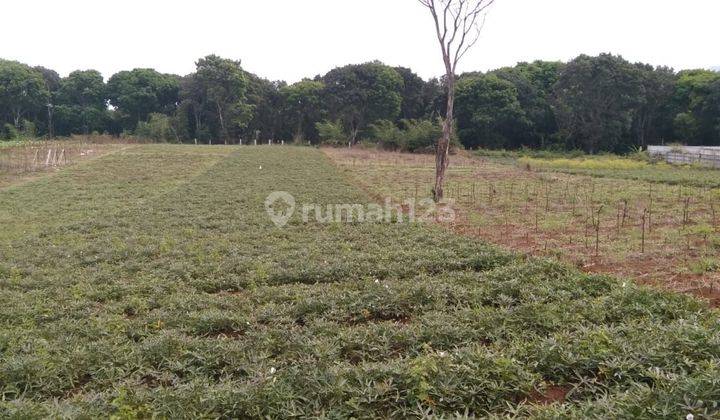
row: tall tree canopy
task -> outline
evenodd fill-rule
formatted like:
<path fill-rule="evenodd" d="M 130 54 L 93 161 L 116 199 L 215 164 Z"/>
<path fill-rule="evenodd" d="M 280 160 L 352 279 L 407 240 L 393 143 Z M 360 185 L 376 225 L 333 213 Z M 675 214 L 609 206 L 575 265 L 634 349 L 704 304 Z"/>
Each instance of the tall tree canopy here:
<path fill-rule="evenodd" d="M 101 74 L 95 70 L 75 71 L 60 81 L 59 87 L 55 95 L 54 122 L 57 134 L 62 135 L 69 135 L 73 133 L 89 133 L 95 131 L 103 131 L 107 123 L 108 118 L 106 85 Z"/>
<path fill-rule="evenodd" d="M 69 74 L 68 77 L 62 79 L 56 95 L 56 103 L 61 104 L 76 105 L 84 107 L 93 107 L 103 109 L 107 107 L 106 92 L 106 86 L 101 73 L 95 70 L 87 70 L 85 71 L 75 71 Z"/>
<path fill-rule="evenodd" d="M 699 145 L 718 145 L 720 138 L 720 73 L 711 71 L 699 70 L 679 72 L 675 94 L 675 103 L 679 111 L 674 118 L 675 134 L 677 138 L 685 139 L 689 143 Z"/>
<path fill-rule="evenodd" d="M 639 99 L 633 122 L 633 133 L 622 149 L 627 149 L 632 146 L 645 147 L 649 144 L 659 144 L 672 139 L 672 115 L 674 111 L 672 99 L 676 88 L 676 74 L 672 69 L 665 67 L 655 67 L 643 64 L 635 64 L 640 90 Z"/>
<path fill-rule="evenodd" d="M 495 75 L 476 75 L 460 79 L 457 86 L 457 105 L 456 110 L 458 134 L 466 147 L 502 148 L 508 148 L 513 146 L 513 142 L 520 135 L 527 132 L 531 123 L 527 118 L 518 99 L 518 89 L 514 84 Z"/>
<path fill-rule="evenodd" d="M 197 100 L 209 119 L 216 119 L 215 129 L 215 136 L 227 144 L 232 138 L 239 139 L 239 132 L 250 121 L 252 108 L 246 102 L 246 94 L 248 87 L 248 80 L 241 66 L 240 61 L 225 59 L 215 55 L 211 55 L 199 60 L 196 64 L 196 72 L 193 76 L 194 90 L 198 96 Z"/>
<path fill-rule="evenodd" d="M 0 60 L 0 111 L 7 120 L 11 121 L 16 128 L 20 128 L 22 119 L 30 114 L 39 114 L 44 111 L 49 102 L 50 96 L 43 74 L 27 65 L 14 61 Z"/>
<path fill-rule="evenodd" d="M 242 131 L 241 136 L 248 139 L 254 138 L 255 133 L 259 135 L 260 139 L 265 140 L 272 140 L 281 137 L 285 137 L 285 129 L 287 125 L 284 120 L 283 110 L 284 106 L 284 99 L 281 93 L 281 89 L 285 87 L 285 82 L 277 81 L 272 81 L 262 78 L 250 73 L 246 73 L 246 77 L 248 81 L 248 86 L 246 96 L 247 105 L 252 109 L 252 116 Z"/>
<path fill-rule="evenodd" d="M 427 93 L 425 81 L 410 69 L 403 67 L 394 67 L 403 79 L 402 100 L 400 118 L 407 120 L 420 119 L 426 117 L 428 112 L 425 95 Z"/>
<path fill-rule="evenodd" d="M 403 79 L 395 69 L 376 61 L 358 65 L 351 65 L 334 69 L 325 75 L 322 79 L 325 85 L 324 99 L 326 100 L 331 120 L 340 119 L 350 134 L 351 143 L 355 143 L 358 139 L 359 134 L 371 124 L 380 120 L 395 120 L 400 114 L 403 97 Z"/>
<path fill-rule="evenodd" d="M 293 136 L 295 141 L 315 140 L 318 138 L 315 126 L 317 122 L 322 120 L 323 108 L 323 93 L 325 86 L 323 82 L 306 79 L 281 89 L 285 105 L 285 109 L 287 122 L 294 127 Z"/>
<path fill-rule="evenodd" d="M 128 130 L 133 130 L 139 122 L 146 121 L 151 113 L 171 113 L 175 108 L 179 100 L 179 81 L 177 76 L 160 73 L 152 69 L 135 69 L 130 71 L 122 71 L 112 76 L 107 83 L 107 91 L 110 104 L 116 107 L 121 116 L 123 127 Z"/>
<path fill-rule="evenodd" d="M 563 71 L 555 87 L 555 104 L 560 130 L 560 134 L 570 148 L 582 149 L 593 154 L 602 150 L 616 150 L 631 129 L 634 111 L 640 102 L 641 87 L 638 81 L 638 73 L 632 64 L 620 57 L 608 54 L 602 54 L 597 57 L 583 55 L 570 62 Z"/>
<path fill-rule="evenodd" d="M 346 144 L 349 137 L 353 142 L 366 141 L 397 150 L 428 150 L 439 120 L 446 136 L 450 86 L 454 82 L 452 120 L 459 131 L 453 137 L 467 147 L 582 149 L 592 152 L 623 152 L 652 144 L 678 142 L 696 145 L 720 145 L 720 72 L 705 70 L 687 70 L 677 73 L 670 68 L 631 63 L 618 56 L 606 54 L 595 57 L 581 56 L 569 63 L 535 61 L 485 72 L 472 72 L 424 81 L 409 68 L 388 66 L 375 62 L 339 67 L 313 79 L 306 79 L 289 86 L 283 81 L 271 81 L 243 70 L 239 61 L 210 55 L 197 61 L 197 72 L 181 77 L 146 69 L 118 72 L 105 84 L 101 74 L 93 70 L 74 71 L 62 79 L 54 70 L 0 59 L 0 138 L 81 134 L 94 132 L 138 134 L 159 141 L 215 143 L 260 140 L 294 140 Z M 435 0 L 435 4 L 450 4 L 444 0 Z"/>
<path fill-rule="evenodd" d="M 513 130 L 508 133 L 508 147 L 512 148 L 523 147 L 546 147 L 551 144 L 553 135 L 557 132 L 557 123 L 550 99 L 553 87 L 558 79 L 564 64 L 557 62 L 549 62 L 538 61 L 531 63 L 519 63 L 516 67 L 499 69 L 492 72 L 496 76 L 513 84 L 517 90 L 518 101 L 523 112 L 521 121 L 518 121 Z"/>

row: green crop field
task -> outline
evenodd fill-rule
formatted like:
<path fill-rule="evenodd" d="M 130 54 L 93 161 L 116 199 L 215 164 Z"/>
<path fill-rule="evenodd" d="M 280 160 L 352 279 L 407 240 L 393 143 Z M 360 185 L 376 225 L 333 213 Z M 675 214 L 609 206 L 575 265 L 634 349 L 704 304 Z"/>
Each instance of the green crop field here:
<path fill-rule="evenodd" d="M 349 172 L 339 172 L 324 154 L 312 148 L 172 146 L 131 146 L 111 154 L 81 162 L 24 183 L 0 189 L 0 418 L 68 417 L 72 418 L 319 417 L 529 416 L 539 418 L 682 418 L 691 413 L 696 419 L 720 417 L 720 318 L 717 311 L 689 296 L 640 287 L 627 280 L 585 274 L 555 261 L 517 256 L 432 224 L 304 223 L 295 216 L 287 227 L 276 227 L 265 212 L 264 200 L 274 190 L 291 192 L 299 203 L 368 203 L 370 199 Z"/>

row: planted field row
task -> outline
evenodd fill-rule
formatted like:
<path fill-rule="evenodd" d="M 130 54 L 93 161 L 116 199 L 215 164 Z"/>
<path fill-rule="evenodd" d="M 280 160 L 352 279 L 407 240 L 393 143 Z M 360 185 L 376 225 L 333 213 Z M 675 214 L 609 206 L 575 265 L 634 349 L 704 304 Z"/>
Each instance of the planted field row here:
<path fill-rule="evenodd" d="M 110 414 L 122 417 L 417 417 L 432 415 L 609 417 L 712 416 L 717 414 L 720 336 L 717 313 L 692 297 L 647 289 L 613 277 L 583 274 L 558 262 L 517 256 L 435 226 L 422 224 L 303 223 L 294 218 L 284 229 L 273 225 L 262 203 L 272 190 L 290 191 L 300 203 L 367 203 L 371 199 L 344 177 L 320 151 L 298 148 L 139 146 L 65 169 L 56 175 L 0 191 L 0 217 L 14 222 L 0 234 L 0 388 L 2 417 L 101 417 Z"/>

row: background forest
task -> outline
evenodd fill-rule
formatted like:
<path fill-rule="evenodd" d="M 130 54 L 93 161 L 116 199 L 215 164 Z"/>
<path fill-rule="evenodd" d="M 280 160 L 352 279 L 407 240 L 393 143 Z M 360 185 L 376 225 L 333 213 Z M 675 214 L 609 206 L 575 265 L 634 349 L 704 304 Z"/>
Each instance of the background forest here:
<path fill-rule="evenodd" d="M 388 150 L 419 151 L 430 149 L 440 135 L 439 116 L 443 114 L 445 88 L 443 79 L 423 80 L 410 69 L 373 62 L 336 68 L 326 74 L 289 85 L 282 81 L 270 81 L 244 70 L 240 62 L 211 55 L 198 60 L 195 73 L 184 76 L 164 74 L 149 68 L 118 72 L 105 81 L 97 70 L 77 70 L 62 78 L 53 70 L 12 61 L 0 60 L 0 137 L 5 140 L 98 133 L 144 137 L 158 142 L 215 143 L 235 144 L 269 140 L 338 144 L 373 142 Z M 631 151 L 649 144 L 682 143 L 692 145 L 720 145 L 720 71 L 692 70 L 677 72 L 669 68 L 632 63 L 617 55 L 604 54 L 594 57 L 582 55 L 567 63 L 538 61 L 485 72 L 464 73 L 458 77 L 456 110 L 457 140 L 466 148 L 580 150 L 590 153 Z"/>

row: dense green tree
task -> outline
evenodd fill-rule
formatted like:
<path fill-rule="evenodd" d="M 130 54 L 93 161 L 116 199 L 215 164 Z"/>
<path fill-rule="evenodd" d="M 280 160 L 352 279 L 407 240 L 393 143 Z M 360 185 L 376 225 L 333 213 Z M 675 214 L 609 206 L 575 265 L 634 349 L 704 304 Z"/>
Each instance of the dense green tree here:
<path fill-rule="evenodd" d="M 720 123 L 720 104 L 718 96 L 718 91 L 720 84 L 720 73 L 704 70 L 690 70 L 679 73 L 674 98 L 678 113 L 674 116 L 675 133 L 677 140 L 691 144 L 702 145 L 720 145 L 720 137 L 718 127 Z"/>
<path fill-rule="evenodd" d="M 644 64 L 636 64 L 640 87 L 639 103 L 634 116 L 633 125 L 633 135 L 628 146 L 637 146 L 643 148 L 650 144 L 660 144 L 672 137 L 672 115 L 673 111 L 672 100 L 676 86 L 676 75 L 672 69 L 665 67 L 655 67 Z M 631 147 L 624 147 L 625 151 Z"/>
<path fill-rule="evenodd" d="M 37 119 L 38 125 L 40 125 L 47 136 L 51 138 L 55 136 L 53 123 L 54 121 L 54 105 L 56 101 L 55 98 L 57 92 L 60 87 L 61 79 L 60 75 L 56 71 L 41 66 L 37 66 L 33 68 L 40 73 L 41 73 L 45 82 L 45 86 L 49 93 L 50 94 L 46 113 L 39 112 Z"/>
<path fill-rule="evenodd" d="M 557 82 L 564 64 L 557 62 L 549 62 L 537 61 L 532 63 L 520 63 L 516 66 L 496 70 L 491 73 L 513 84 L 517 90 L 518 100 L 523 111 L 522 120 L 517 122 L 513 133 L 508 133 L 510 146 L 514 148 L 522 146 L 543 148 L 551 145 L 551 140 L 557 131 L 557 123 L 550 99 L 553 87 Z"/>
<path fill-rule="evenodd" d="M 709 112 L 714 116 L 715 124 L 715 136 L 714 141 L 711 137 L 711 143 L 714 145 L 720 145 L 720 77 L 711 84 L 709 97 L 711 106 L 710 105 Z"/>
<path fill-rule="evenodd" d="M 259 134 L 259 139 L 266 140 L 274 140 L 280 138 L 285 138 L 285 130 L 287 125 L 283 119 L 284 100 L 281 90 L 286 86 L 285 82 L 277 81 L 271 81 L 260 77 L 253 74 L 247 73 L 248 86 L 246 96 L 247 103 L 252 109 L 252 117 L 242 131 L 242 137 L 248 139 L 254 138 L 255 134 Z"/>
<path fill-rule="evenodd" d="M 514 84 L 491 73 L 490 75 L 476 75 L 460 78 L 457 85 L 456 104 L 457 129 L 460 140 L 465 147 L 506 148 L 518 147 L 513 143 L 513 139 L 517 138 L 519 133 L 527 132 L 530 123 L 523 110 L 518 99 L 518 90 Z"/>
<path fill-rule="evenodd" d="M 0 60 L 0 113 L 3 121 L 12 123 L 15 128 L 21 128 L 22 118 L 39 115 L 45 111 L 50 99 L 50 93 L 47 87 L 42 73 L 24 64 L 14 61 Z"/>
<path fill-rule="evenodd" d="M 210 55 L 199 60 L 196 64 L 197 70 L 193 76 L 195 92 L 198 96 L 197 100 L 207 118 L 213 122 L 213 134 L 227 145 L 232 138 L 239 139 L 241 130 L 246 127 L 252 116 L 252 108 L 246 101 L 246 94 L 248 87 L 248 79 L 241 66 L 240 61 L 225 59 L 215 55 Z"/>
<path fill-rule="evenodd" d="M 12 61 L 0 60 L 0 124 L 2 137 L 105 132 L 117 135 L 130 130 L 157 140 L 211 143 L 276 139 L 309 141 L 356 142 L 361 138 L 374 139 L 382 147 L 404 150 L 426 150 L 426 146 L 410 147 L 410 132 L 421 132 L 419 144 L 426 145 L 438 118 L 448 114 L 448 75 L 425 82 L 408 68 L 392 68 L 377 62 L 345 66 L 289 86 L 245 72 L 239 62 L 210 55 L 197 62 L 197 72 L 184 77 L 162 74 L 149 68 L 117 73 L 105 85 L 98 71 L 75 71 L 63 79 L 52 69 L 28 66 Z M 706 70 L 691 70 L 675 73 L 672 69 L 628 62 L 617 56 L 606 54 L 595 57 L 581 56 L 569 63 L 535 61 L 482 73 L 467 73 L 454 78 L 458 86 L 453 112 L 460 139 L 467 147 L 540 148 L 583 149 L 590 152 L 612 151 L 621 152 L 648 145 L 673 141 L 699 145 L 720 145 L 720 73 Z M 443 139 L 448 128 L 443 124 Z"/>
<path fill-rule="evenodd" d="M 426 92 L 425 87 L 426 82 L 410 69 L 402 67 L 394 67 L 403 79 L 402 101 L 400 117 L 407 120 L 414 119 L 419 119 L 427 116 L 427 111 L 428 107 L 424 96 Z"/>
<path fill-rule="evenodd" d="M 59 74 L 55 70 L 49 69 L 41 66 L 37 66 L 33 68 L 42 75 L 47 89 L 51 94 L 55 92 L 60 88 L 61 78 Z"/>
<path fill-rule="evenodd" d="M 341 120 L 349 134 L 350 142 L 355 144 L 359 137 L 359 133 L 364 130 L 371 124 L 382 119 L 389 120 L 396 120 L 400 113 L 402 103 L 403 79 L 395 69 L 376 61 L 374 62 L 337 68 L 331 71 L 322 78 L 325 85 L 324 96 L 331 118 Z"/>
<path fill-rule="evenodd" d="M 605 151 L 617 151 L 631 131 L 634 114 L 641 101 L 642 90 L 638 71 L 634 66 L 621 57 L 608 54 L 602 54 L 597 57 L 583 55 L 568 63 L 555 86 L 554 102 L 560 129 L 560 135 L 570 149 L 582 149 L 590 153 Z"/>
<path fill-rule="evenodd" d="M 139 122 L 146 121 L 151 113 L 160 113 L 171 114 L 175 109 L 179 99 L 179 78 L 173 75 L 163 74 L 151 69 L 135 69 L 131 71 L 122 71 L 112 76 L 107 83 L 107 96 L 110 102 L 120 113 L 124 129 L 133 130 Z"/>
<path fill-rule="evenodd" d="M 186 140 L 197 141 L 204 143 L 210 142 L 212 138 L 208 124 L 205 123 L 205 97 L 200 85 L 196 80 L 194 73 L 180 79 L 180 102 L 176 111 L 176 117 L 180 127 L 181 137 Z"/>
<path fill-rule="evenodd" d="M 322 120 L 323 110 L 323 92 L 326 86 L 321 82 L 307 79 L 285 87 L 281 91 L 285 106 L 285 114 L 288 124 L 294 127 L 293 134 L 294 141 L 317 140 L 318 138 L 316 123 Z"/>
<path fill-rule="evenodd" d="M 73 71 L 68 77 L 61 79 L 59 86 L 54 96 L 54 122 L 55 132 L 60 135 L 69 135 L 75 133 L 87 134 L 95 131 L 100 132 L 106 131 L 108 118 L 106 85 L 101 74 L 95 70 L 87 70 L 85 71 Z"/>
<path fill-rule="evenodd" d="M 74 134 L 89 134 L 95 132 L 111 131 L 108 126 L 110 117 L 107 110 L 91 107 L 84 107 L 76 105 L 58 105 L 54 107 L 53 117 L 55 130 L 56 135 L 67 136 Z"/>
<path fill-rule="evenodd" d="M 447 105 L 446 92 L 447 88 L 444 79 L 433 78 L 426 82 L 423 89 L 423 101 L 425 108 L 424 116 L 433 119 L 445 114 L 445 110 Z"/>
<path fill-rule="evenodd" d="M 59 104 L 78 105 L 84 107 L 93 107 L 103 109 L 107 108 L 107 96 L 106 87 L 102 75 L 97 70 L 87 70 L 85 71 L 75 71 L 69 74 L 68 77 L 62 79 L 57 90 L 56 103 Z"/>

